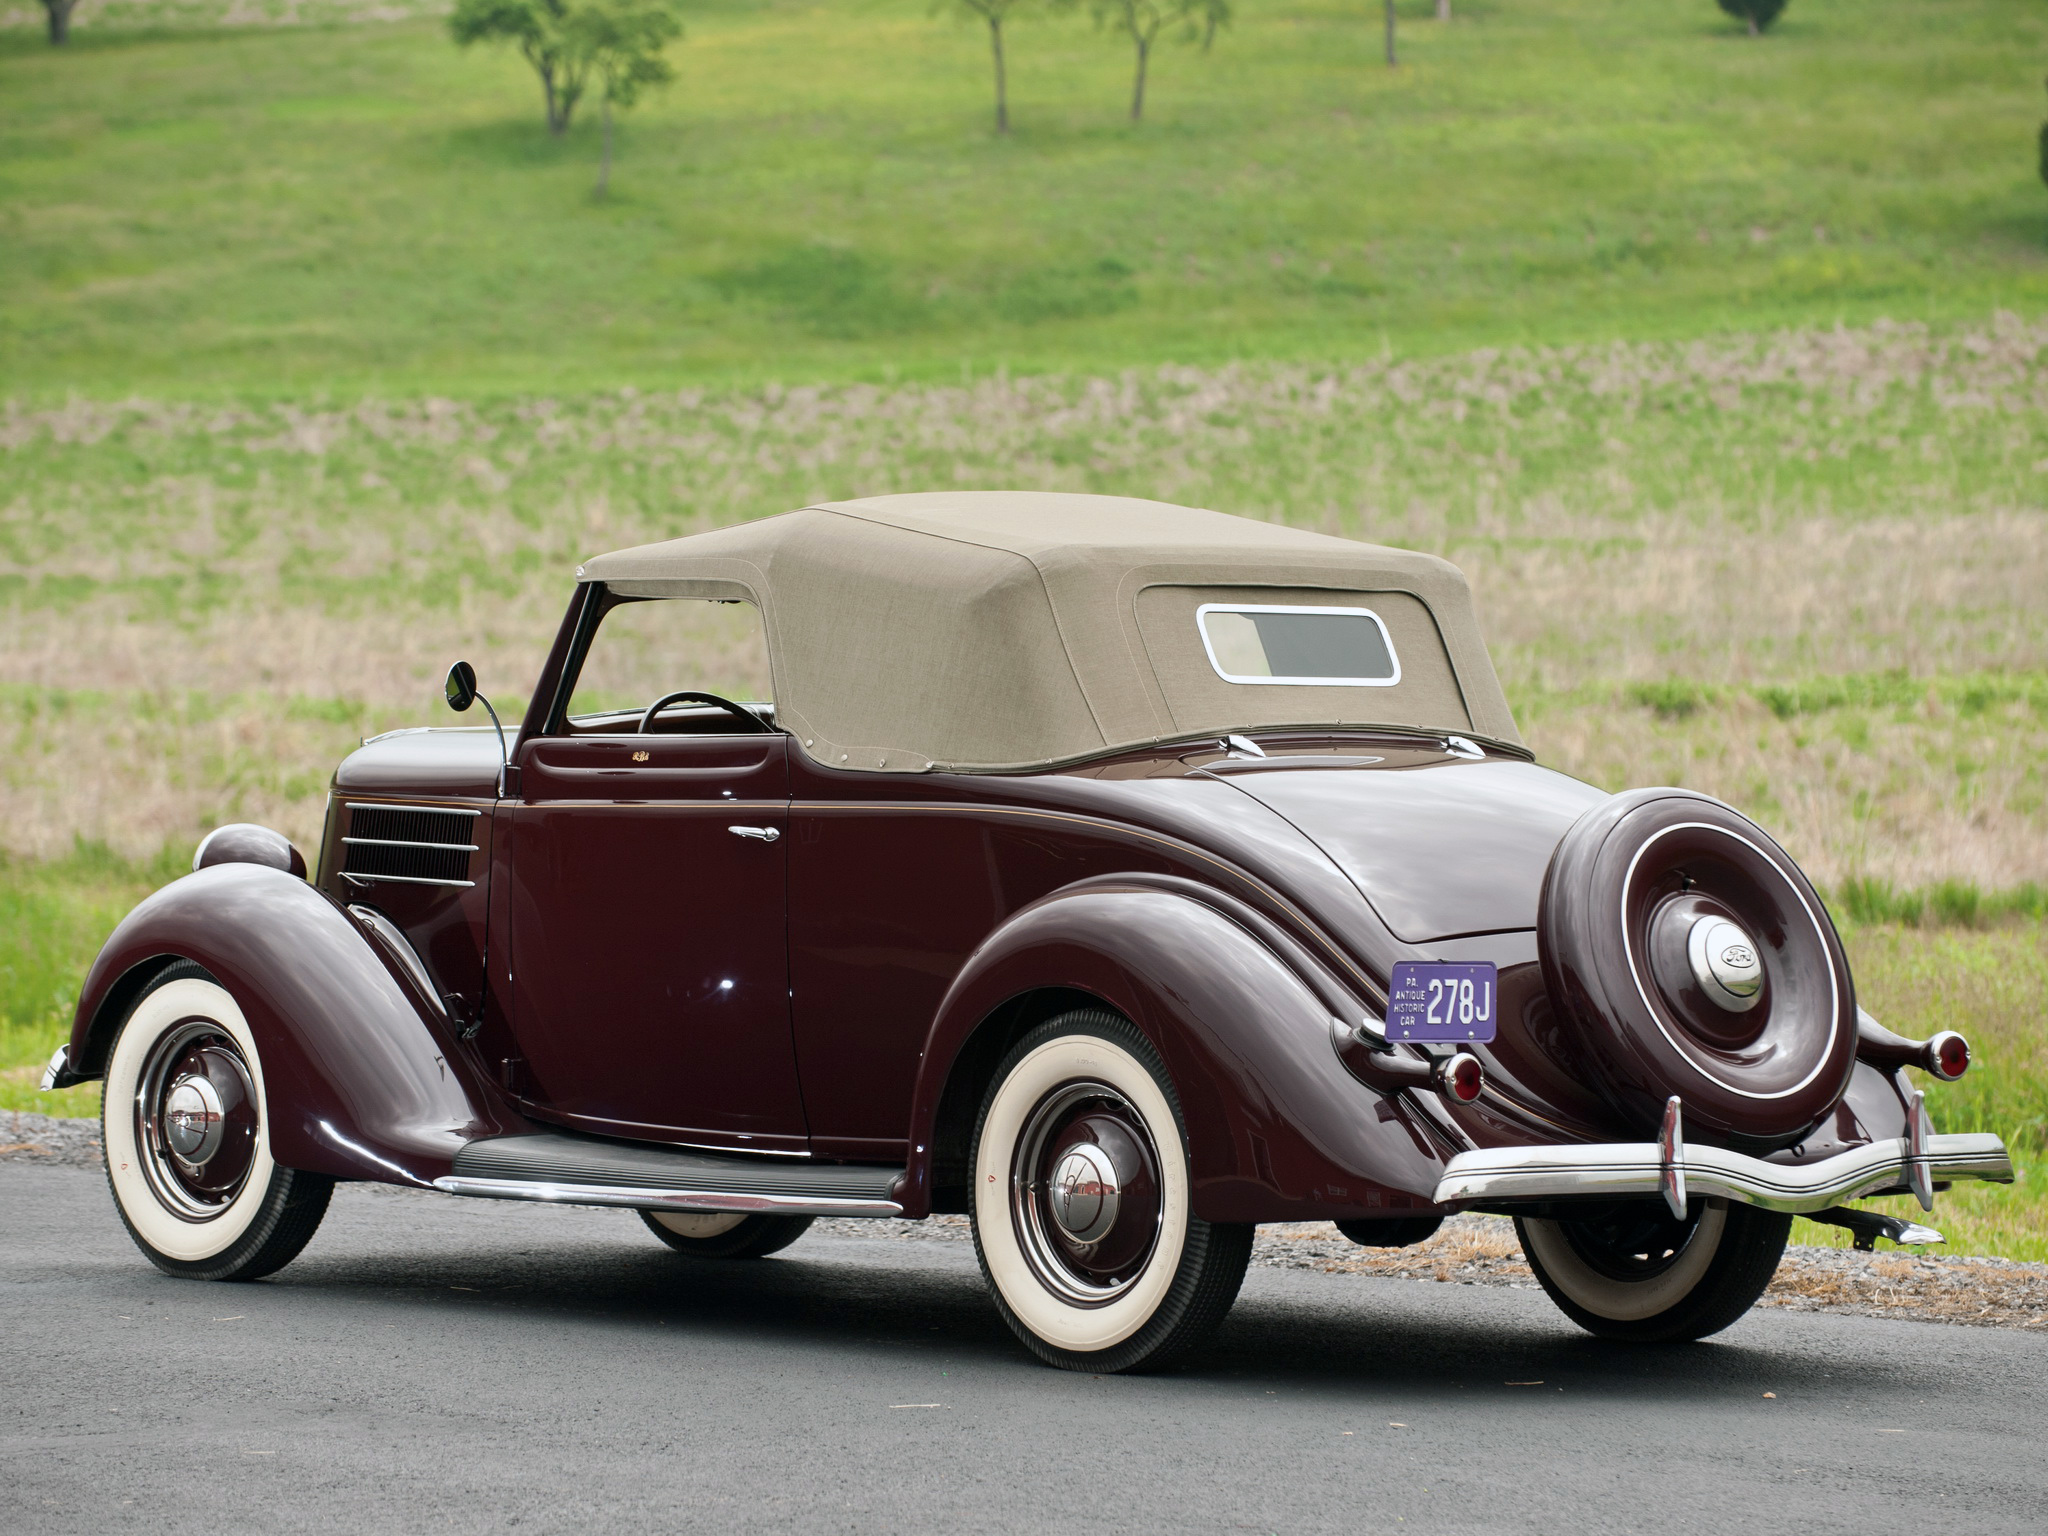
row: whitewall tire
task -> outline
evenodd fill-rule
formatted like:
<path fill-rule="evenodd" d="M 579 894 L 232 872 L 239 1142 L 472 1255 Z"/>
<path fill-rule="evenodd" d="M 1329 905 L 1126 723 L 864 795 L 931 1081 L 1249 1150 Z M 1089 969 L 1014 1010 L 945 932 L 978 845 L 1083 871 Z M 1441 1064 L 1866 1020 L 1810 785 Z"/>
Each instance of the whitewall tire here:
<path fill-rule="evenodd" d="M 271 1156 L 262 1066 L 254 1038 L 233 995 L 191 962 L 179 962 L 162 972 L 130 1007 L 109 1053 L 102 1098 L 102 1140 L 114 1202 L 132 1238 L 158 1268 L 183 1278 L 249 1280 L 273 1272 L 301 1252 L 325 1213 L 333 1182 L 329 1177 L 278 1167 Z"/>
<path fill-rule="evenodd" d="M 1170 1080 L 1149 1041 L 1131 1023 L 1103 1009 L 1066 1014 L 1032 1030 L 1013 1047 L 995 1075 L 981 1110 L 973 1148 L 973 1227 L 978 1257 L 1005 1321 L 1040 1358 L 1065 1368 L 1109 1373 L 1165 1364 L 1199 1343 L 1223 1320 L 1240 1286 L 1250 1254 L 1252 1227 L 1213 1225 L 1194 1216 L 1183 1125 Z"/>
<path fill-rule="evenodd" d="M 1699 1338 L 1726 1328 L 1751 1308 L 1774 1274 L 1789 1234 L 1791 1217 L 1738 1202 L 1712 1199 L 1694 1202 L 1685 1221 L 1675 1220 L 1661 1202 L 1627 1202 L 1589 1210 L 1584 1218 L 1569 1221 L 1517 1218 L 1516 1227 L 1524 1252 L 1545 1291 L 1574 1322 L 1599 1336 L 1645 1342 L 1674 1342 Z"/>

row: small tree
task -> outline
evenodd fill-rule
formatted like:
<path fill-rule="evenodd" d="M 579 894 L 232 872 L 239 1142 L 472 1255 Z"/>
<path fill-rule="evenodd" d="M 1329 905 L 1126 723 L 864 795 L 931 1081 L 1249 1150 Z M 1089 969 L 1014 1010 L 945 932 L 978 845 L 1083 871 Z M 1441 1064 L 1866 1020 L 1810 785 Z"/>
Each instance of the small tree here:
<path fill-rule="evenodd" d="M 1040 0 L 939 0 L 939 6 L 953 9 L 968 19 L 978 19 L 986 24 L 989 34 L 994 73 L 996 130 L 1000 135 L 1009 133 L 1007 106 L 1006 66 L 1004 25 L 1011 17 L 1033 5 Z"/>
<path fill-rule="evenodd" d="M 2048 122 L 2044 122 L 2039 134 L 2039 144 L 2040 174 L 2044 184 L 2048 184 Z"/>
<path fill-rule="evenodd" d="M 682 27 L 665 0 L 583 0 L 570 14 L 567 32 L 575 56 L 585 69 L 595 72 L 602 84 L 603 156 L 595 196 L 607 195 L 613 148 L 613 112 L 631 107 L 643 88 L 668 83 L 674 71 L 661 52 L 667 43 L 682 33 Z"/>
<path fill-rule="evenodd" d="M 479 41 L 515 42 L 543 84 L 547 122 L 551 135 L 564 135 L 585 86 L 588 60 L 579 54 L 570 33 L 567 0 L 457 0 L 449 22 L 453 39 L 464 48 Z"/>
<path fill-rule="evenodd" d="M 1752 37 L 1758 37 L 1776 21 L 1786 7 L 1788 0 L 1718 0 L 1719 7 L 1727 14 L 1746 23 L 1748 34 Z"/>
<path fill-rule="evenodd" d="M 1098 25 L 1108 24 L 1126 33 L 1133 42 L 1136 57 L 1130 116 L 1133 122 L 1141 120 L 1151 51 L 1162 30 L 1178 22 L 1187 41 L 1202 38 L 1206 50 L 1217 29 L 1230 21 L 1229 0 L 1093 0 L 1093 8 Z"/>
<path fill-rule="evenodd" d="M 1396 20 L 1395 0 L 1384 0 L 1383 6 L 1384 18 L 1384 44 L 1385 62 L 1388 68 L 1397 68 Z"/>
<path fill-rule="evenodd" d="M 49 42 L 52 46 L 65 44 L 69 39 L 71 17 L 77 0 L 43 0 L 47 13 Z"/>

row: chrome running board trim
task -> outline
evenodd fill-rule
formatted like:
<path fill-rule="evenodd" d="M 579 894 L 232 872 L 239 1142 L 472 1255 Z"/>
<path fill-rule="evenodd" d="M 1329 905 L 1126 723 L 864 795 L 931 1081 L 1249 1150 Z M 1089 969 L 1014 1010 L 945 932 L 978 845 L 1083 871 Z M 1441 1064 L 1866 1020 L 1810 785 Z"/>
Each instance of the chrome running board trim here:
<path fill-rule="evenodd" d="M 890 1200 L 647 1188 L 636 1188 L 454 1176 L 435 1179 L 433 1188 L 457 1196 L 662 1209 L 727 1212 L 756 1212 L 793 1215 L 900 1217 L 904 1207 Z"/>
<path fill-rule="evenodd" d="M 1993 1134 L 1926 1135 L 1923 1152 L 1903 1138 L 1880 1140 L 1807 1166 L 1779 1164 L 1703 1144 L 1683 1143 L 1681 1157 L 1668 1163 L 1658 1143 L 1567 1145 L 1490 1149 L 1457 1154 L 1450 1161 L 1432 1196 L 1434 1204 L 1489 1204 L 1568 1197 L 1659 1197 L 1674 1170 L 1691 1196 L 1723 1197 L 1782 1212 L 1805 1213 L 1884 1191 L 1969 1179 L 2011 1183 L 2015 1174 L 2004 1142 Z"/>

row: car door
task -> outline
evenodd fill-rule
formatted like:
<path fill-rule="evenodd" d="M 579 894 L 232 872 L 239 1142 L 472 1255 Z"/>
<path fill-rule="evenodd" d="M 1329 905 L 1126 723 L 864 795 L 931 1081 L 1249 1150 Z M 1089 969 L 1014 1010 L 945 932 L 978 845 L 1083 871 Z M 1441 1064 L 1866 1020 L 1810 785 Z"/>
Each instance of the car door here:
<path fill-rule="evenodd" d="M 513 1024 L 523 1057 L 514 1090 L 542 1116 L 599 1133 L 765 1151 L 801 1152 L 808 1147 L 791 1030 L 786 936 L 788 783 L 787 737 L 777 732 L 726 730 L 721 712 L 697 709 L 659 723 L 682 734 L 642 733 L 634 715 L 565 721 L 555 733 L 532 736 L 518 749 L 519 799 L 511 816 Z"/>

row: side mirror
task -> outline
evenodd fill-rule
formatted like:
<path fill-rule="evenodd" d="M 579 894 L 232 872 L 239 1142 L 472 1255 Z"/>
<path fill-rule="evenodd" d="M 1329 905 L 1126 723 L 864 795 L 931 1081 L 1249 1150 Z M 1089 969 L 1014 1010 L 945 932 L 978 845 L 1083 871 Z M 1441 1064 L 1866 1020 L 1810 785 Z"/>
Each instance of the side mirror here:
<path fill-rule="evenodd" d="M 474 668 L 465 660 L 459 660 L 452 665 L 447 674 L 444 686 L 444 692 L 449 708 L 458 713 L 467 711 L 478 697 Z"/>

